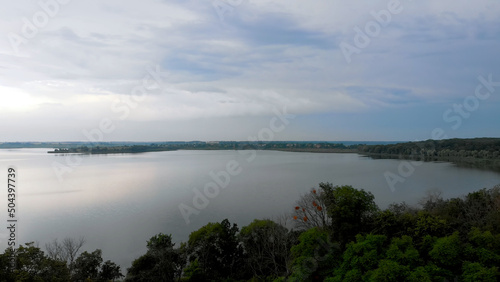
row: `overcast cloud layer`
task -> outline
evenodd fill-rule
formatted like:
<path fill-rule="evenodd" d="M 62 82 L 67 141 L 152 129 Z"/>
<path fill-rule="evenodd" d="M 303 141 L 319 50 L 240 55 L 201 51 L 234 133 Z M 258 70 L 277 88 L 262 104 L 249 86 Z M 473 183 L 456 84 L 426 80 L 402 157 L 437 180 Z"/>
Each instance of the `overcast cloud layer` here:
<path fill-rule="evenodd" d="M 87 141 L 86 132 L 102 132 L 92 135 L 105 141 L 247 140 L 269 126 L 277 110 L 295 115 L 284 128 L 275 131 L 272 140 L 410 140 L 452 137 L 500 137 L 500 1 L 376 1 L 230 0 L 200 1 L 118 0 L 96 1 L 41 0 L 37 1 L 4 1 L 0 14 L 0 141 Z M 482 86 L 479 76 L 494 83 Z"/>

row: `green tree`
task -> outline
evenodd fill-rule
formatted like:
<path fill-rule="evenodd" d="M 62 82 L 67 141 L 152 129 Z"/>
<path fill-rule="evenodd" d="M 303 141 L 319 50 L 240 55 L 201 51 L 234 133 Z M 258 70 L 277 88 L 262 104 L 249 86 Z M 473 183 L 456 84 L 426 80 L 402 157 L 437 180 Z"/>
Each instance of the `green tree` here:
<path fill-rule="evenodd" d="M 473 263 L 469 262 L 464 262 L 463 269 L 462 278 L 464 282 L 479 282 L 477 281 L 486 282 L 494 282 L 499 280 L 500 276 L 499 268 L 495 267 L 487 268 L 477 262 Z"/>
<path fill-rule="evenodd" d="M 161 233 L 154 236 L 147 242 L 147 253 L 134 261 L 128 270 L 127 281 L 173 281 L 176 277 L 180 276 L 179 269 L 182 270 L 184 262 L 179 249 L 174 249 L 174 244 L 172 241 L 171 235 L 166 235 Z"/>
<path fill-rule="evenodd" d="M 470 224 L 472 226 L 482 228 L 486 228 L 494 232 L 500 232 L 500 224 L 497 223 L 500 221 L 500 184 L 490 189 L 483 189 L 468 194 L 464 201 L 466 219 Z"/>
<path fill-rule="evenodd" d="M 156 260 L 151 254 L 146 254 L 141 256 L 133 261 L 131 267 L 127 269 L 126 281 L 133 281 L 137 282 L 142 281 L 149 281 L 150 277 L 156 264 Z"/>
<path fill-rule="evenodd" d="M 378 264 L 378 268 L 372 272 L 369 280 L 372 281 L 388 281 L 386 282 L 392 281 L 396 282 L 403 281 L 409 276 L 410 270 L 408 266 L 402 265 L 395 261 L 387 259 L 382 259 Z"/>
<path fill-rule="evenodd" d="M 385 254 L 387 237 L 383 235 L 377 235 L 369 234 L 365 236 L 359 235 L 356 236 L 356 242 L 349 243 L 343 255 L 343 261 L 340 267 L 336 269 L 334 274 L 335 276 L 334 281 L 358 281 L 362 279 L 368 279 L 374 270 L 377 269 L 380 261 L 385 258 Z"/>
<path fill-rule="evenodd" d="M 13 281 L 13 273 L 15 266 L 12 264 L 11 259 L 14 254 L 14 249 L 10 248 L 7 248 L 4 253 L 0 254 L 0 277 L 5 281 Z"/>
<path fill-rule="evenodd" d="M 432 249 L 429 253 L 432 260 L 440 267 L 451 272 L 451 274 L 446 278 L 453 279 L 453 277 L 460 274 L 461 263 L 462 253 L 462 244 L 458 232 L 454 232 L 452 235 L 440 238 L 437 239 Z"/>
<path fill-rule="evenodd" d="M 233 278 L 238 278 L 238 274 L 242 263 L 243 250 L 237 238 L 238 228 L 235 223 L 232 227 L 229 221 L 226 219 L 219 223 L 209 223 L 198 230 L 190 234 L 188 244 L 189 256 L 189 260 L 192 264 L 197 259 L 201 272 L 209 279 L 215 280 Z"/>
<path fill-rule="evenodd" d="M 73 279 L 77 281 L 86 281 L 87 279 L 96 280 L 99 278 L 100 267 L 103 260 L 102 257 L 102 250 L 98 249 L 93 252 L 89 253 L 86 251 L 81 254 L 75 261 L 75 268 L 74 266 L 75 271 Z"/>
<path fill-rule="evenodd" d="M 403 236 L 400 238 L 394 238 L 391 243 L 391 244 L 386 252 L 387 259 L 394 261 L 402 265 L 407 266 L 411 269 L 414 269 L 422 263 L 419 253 L 415 247 L 414 247 L 412 238 L 408 236 Z"/>
<path fill-rule="evenodd" d="M 293 272 L 291 276 L 291 280 L 300 281 L 321 280 L 331 275 L 335 267 L 338 266 L 341 260 L 341 252 L 338 244 L 331 243 L 329 239 L 329 233 L 323 229 L 317 228 L 312 228 L 300 234 L 298 244 L 292 247 L 291 250 L 293 258 L 292 267 Z"/>
<path fill-rule="evenodd" d="M 255 278 L 262 279 L 269 276 L 273 277 L 286 276 L 289 272 L 287 265 L 291 258 L 290 248 L 294 245 L 296 238 L 293 232 L 289 232 L 288 229 L 278 224 L 271 220 L 255 220 L 250 224 L 242 228 L 239 234 L 239 238 L 242 244 L 246 261 L 246 265 L 250 268 L 249 270 Z"/>
<path fill-rule="evenodd" d="M 411 229 L 412 237 L 418 242 L 427 235 L 439 237 L 445 236 L 449 232 L 449 228 L 445 220 L 442 219 L 438 216 L 433 215 L 428 212 L 424 211 L 420 211 L 416 217 L 416 221 L 414 225 Z"/>
<path fill-rule="evenodd" d="M 0 271 L 2 275 L 0 277 L 6 281 L 66 281 L 70 280 L 69 270 L 65 263 L 48 258 L 41 249 L 36 246 L 32 243 L 26 243 L 26 246 L 20 245 L 18 249 L 14 249 L 8 248 L 1 257 L 0 261 L 2 266 Z M 11 264 L 12 257 L 14 260 L 14 265 Z"/>
<path fill-rule="evenodd" d="M 500 265 L 500 234 L 494 235 L 489 231 L 482 232 L 479 228 L 473 228 L 468 235 L 468 242 L 465 248 L 465 252 L 467 260 L 480 263 L 485 266 L 489 267 L 498 266 Z"/>
<path fill-rule="evenodd" d="M 335 240 L 340 242 L 342 246 L 353 240 L 357 234 L 367 232 L 372 229 L 373 220 L 378 210 L 378 208 L 374 201 L 374 195 L 363 190 L 358 190 L 350 186 L 334 186 L 329 183 L 319 183 L 323 193 L 328 215 L 331 219 L 332 227 Z"/>
<path fill-rule="evenodd" d="M 174 249 L 174 245 L 175 245 L 172 241 L 171 235 L 166 235 L 161 233 L 154 236 L 147 242 L 148 251 L 156 260 L 154 272 L 158 274 L 157 278 L 163 281 L 172 281 L 176 273 L 176 270 L 179 259 L 179 255 Z"/>
<path fill-rule="evenodd" d="M 436 214 L 446 221 L 448 226 L 452 229 L 458 231 L 462 234 L 466 234 L 470 229 L 473 225 L 467 219 L 467 209 L 464 200 L 461 198 L 453 198 L 445 201 L 443 206 Z"/>
<path fill-rule="evenodd" d="M 207 275 L 205 275 L 205 274 L 201 268 L 197 259 L 193 261 L 184 269 L 184 276 L 190 280 L 188 281 L 208 281 Z"/>
<path fill-rule="evenodd" d="M 396 237 L 400 237 L 406 235 L 413 235 L 411 231 L 417 220 L 417 214 L 418 210 L 409 206 L 405 202 L 399 203 L 401 204 L 394 203 L 390 205 L 386 210 L 381 211 L 377 213 L 373 220 L 373 226 L 372 233 L 375 234 L 385 235 L 389 238 Z"/>
<path fill-rule="evenodd" d="M 410 272 L 406 280 L 410 282 L 433 282 L 432 277 L 429 273 L 425 267 L 420 266 L 420 267 L 415 268 L 414 270 Z"/>
<path fill-rule="evenodd" d="M 120 266 L 116 265 L 113 261 L 108 260 L 104 262 L 105 263 L 101 266 L 101 270 L 99 274 L 99 280 L 104 281 L 115 281 L 113 280 L 124 276 L 121 272 L 120 270 Z"/>

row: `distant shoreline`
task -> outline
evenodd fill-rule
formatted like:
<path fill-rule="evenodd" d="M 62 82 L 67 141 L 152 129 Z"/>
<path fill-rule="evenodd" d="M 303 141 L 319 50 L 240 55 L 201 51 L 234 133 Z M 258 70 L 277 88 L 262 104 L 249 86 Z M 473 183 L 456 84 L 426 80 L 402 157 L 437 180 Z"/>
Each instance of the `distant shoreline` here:
<path fill-rule="evenodd" d="M 500 173 L 500 138 L 476 138 L 472 139 L 457 139 L 435 140 L 430 140 L 387 145 L 361 146 L 358 149 L 358 153 L 375 159 L 405 159 L 419 161 L 435 161 L 450 162 L 462 167 L 476 168 L 492 170 Z"/>
<path fill-rule="evenodd" d="M 102 154 L 125 153 L 138 153 L 164 151 L 187 150 L 269 150 L 294 152 L 339 153 L 358 153 L 358 147 L 365 144 L 359 144 L 345 145 L 342 143 L 316 142 L 283 142 L 279 141 L 271 142 L 241 142 L 222 141 L 218 142 L 187 142 L 165 143 L 139 144 L 127 145 L 129 144 L 110 144 L 108 143 L 96 146 L 70 146 L 60 147 L 48 152 L 52 154 L 80 153 L 87 154 Z"/>
<path fill-rule="evenodd" d="M 500 172 L 500 159 L 475 158 L 473 157 L 441 157 L 437 156 L 427 157 L 412 156 L 408 155 L 384 154 L 369 154 L 358 152 L 358 154 L 375 159 L 392 159 L 407 160 L 429 162 L 443 162 L 452 163 L 460 167 L 475 168 L 490 170 Z"/>
<path fill-rule="evenodd" d="M 28 142 L 0 143 L 0 149 L 27 148 L 53 148 L 48 154 L 128 154 L 184 150 L 252 150 L 313 153 L 354 153 L 375 159 L 403 159 L 421 161 L 436 161 L 449 162 L 464 167 L 470 167 L 500 171 L 500 138 L 474 138 L 472 139 L 460 139 L 430 140 L 414 142 L 379 142 L 375 141 L 360 143 L 354 141 L 336 142 L 282 141 L 272 141 L 268 142 L 260 141 L 220 141 L 206 142 L 202 141 L 149 143 L 143 142 L 103 142 L 97 143 L 75 142 Z"/>
<path fill-rule="evenodd" d="M 313 153 L 358 153 L 360 152 L 356 149 L 276 149 L 272 151 L 294 152 L 298 152 Z M 271 151 L 272 149 L 268 150 L 266 151 Z"/>
<path fill-rule="evenodd" d="M 245 150 L 271 151 L 286 152 L 321 153 L 359 153 L 358 149 L 311 149 L 313 148 L 305 149 L 254 149 L 250 148 L 230 149 L 194 149 L 192 148 L 188 149 L 184 148 L 174 149 L 166 149 L 138 150 L 124 149 L 122 150 L 118 149 L 114 150 L 109 148 L 106 150 L 91 150 L 87 151 L 73 150 L 56 150 L 46 152 L 52 154 L 131 154 L 153 152 L 177 151 L 181 150 L 192 151 L 199 151 L 203 150 L 210 151 Z"/>

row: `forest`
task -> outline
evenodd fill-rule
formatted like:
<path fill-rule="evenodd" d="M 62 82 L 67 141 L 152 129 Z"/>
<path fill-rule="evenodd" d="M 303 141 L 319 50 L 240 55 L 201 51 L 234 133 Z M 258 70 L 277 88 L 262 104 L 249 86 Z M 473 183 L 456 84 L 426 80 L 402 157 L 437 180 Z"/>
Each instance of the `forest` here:
<path fill-rule="evenodd" d="M 472 139 L 456 139 L 434 140 L 381 145 L 360 145 L 358 148 L 358 153 L 375 158 L 394 158 L 409 159 L 425 161 L 439 161 L 452 162 L 461 166 L 482 168 L 500 171 L 500 138 L 474 138 Z"/>
<path fill-rule="evenodd" d="M 3 281 L 117 281 L 122 278 L 126 281 L 496 281 L 500 280 L 500 185 L 487 189 L 482 189 L 457 198 L 443 199 L 438 191 L 428 192 L 416 207 L 403 203 L 393 203 L 385 209 L 379 209 L 372 193 L 349 186 L 335 186 L 330 183 L 321 183 L 298 199 L 295 206 L 290 207 L 290 213 L 278 219 L 257 219 L 242 228 L 226 219 L 219 222 L 211 222 L 191 233 L 187 242 L 175 244 L 171 235 L 162 233 L 153 236 L 146 242 L 147 252 L 134 260 L 123 277 L 119 266 L 110 261 L 103 262 L 101 250 L 79 253 L 83 240 L 66 239 L 60 243 L 56 240 L 45 245 L 45 252 L 32 242 L 15 249 L 7 249 L 0 257 L 0 276 Z"/>
<path fill-rule="evenodd" d="M 475 138 L 473 139 L 456 139 L 434 140 L 429 140 L 423 141 L 381 145 L 363 145 L 358 148 L 360 153 L 400 156 L 398 155 L 421 157 L 461 157 L 463 158 L 468 157 L 492 159 L 500 157 L 500 138 Z"/>

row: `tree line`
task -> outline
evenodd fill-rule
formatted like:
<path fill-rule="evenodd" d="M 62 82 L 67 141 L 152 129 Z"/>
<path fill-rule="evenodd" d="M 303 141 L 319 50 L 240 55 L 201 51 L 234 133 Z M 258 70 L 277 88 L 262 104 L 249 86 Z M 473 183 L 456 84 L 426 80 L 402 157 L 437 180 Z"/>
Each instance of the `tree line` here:
<path fill-rule="evenodd" d="M 289 141 L 291 142 L 277 141 L 268 142 L 258 141 L 253 142 L 245 141 L 231 141 L 201 142 L 175 142 L 125 145 L 125 144 L 106 143 L 59 147 L 47 153 L 56 154 L 77 153 L 84 154 L 106 154 L 155 152 L 162 151 L 185 150 L 272 150 L 295 151 L 322 152 L 356 152 L 359 145 L 345 145 L 342 143 L 318 142 L 305 142 Z"/>
<path fill-rule="evenodd" d="M 500 171 L 500 138 L 476 138 L 472 139 L 459 139 L 431 140 L 383 145 L 362 145 L 358 147 L 358 153 L 367 155 L 373 158 L 390 158 L 411 159 L 421 161 L 439 161 L 452 162 L 461 166 L 472 167 Z"/>
<path fill-rule="evenodd" d="M 500 155 L 500 138 L 476 138 L 472 139 L 458 139 L 432 140 L 382 145 L 365 145 L 359 146 L 358 150 L 363 153 L 400 156 L 398 155 L 420 157 L 454 157 L 465 158 L 469 157 L 491 159 L 498 158 Z"/>
<path fill-rule="evenodd" d="M 323 183 L 299 199 L 290 216 L 294 224 L 294 229 L 287 229 L 281 220 L 277 222 L 269 219 L 256 220 L 240 229 L 226 219 L 220 222 L 209 223 L 191 234 L 188 241 L 176 247 L 170 235 L 158 234 L 147 242 L 148 251 L 133 262 L 124 281 L 233 281 L 498 281 L 500 260 L 500 186 L 480 190 L 459 198 L 443 199 L 439 193 L 429 193 L 421 202 L 419 207 L 413 207 L 404 203 L 395 203 L 383 210 L 378 208 L 371 193 L 348 186 L 334 186 L 329 183 Z"/>
<path fill-rule="evenodd" d="M 372 193 L 349 186 L 335 186 L 330 183 L 320 183 L 318 187 L 301 196 L 290 210 L 290 214 L 279 220 L 257 219 L 242 228 L 226 219 L 219 222 L 212 222 L 191 233 L 187 242 L 175 244 L 171 235 L 160 233 L 148 239 L 146 253 L 134 260 L 127 271 L 124 281 L 498 281 L 500 277 L 500 185 L 487 189 L 482 189 L 460 197 L 444 199 L 438 191 L 428 192 L 416 207 L 403 203 L 393 203 L 385 209 L 378 208 Z M 112 281 L 121 277 L 120 268 L 110 261 L 103 263 L 100 250 L 90 253 L 84 252 L 77 256 L 81 244 L 77 241 L 69 245 L 68 239 L 60 243 L 56 241 L 46 245 L 46 253 L 30 243 L 15 250 L 8 249 L 0 257 L 0 276 L 3 281 Z M 15 269 L 9 263 L 12 256 L 16 258 Z M 290 220 L 293 224 L 292 229 L 286 226 Z"/>
<path fill-rule="evenodd" d="M 86 251 L 80 252 L 85 241 L 83 237 L 78 239 L 70 238 L 66 238 L 60 243 L 56 238 L 53 242 L 45 244 L 46 253 L 34 242 L 27 243 L 16 249 L 12 248 L 7 248 L 4 253 L 0 254 L 0 281 L 10 282 L 11 281 L 59 281 L 63 282 L 70 281 L 114 281 L 125 276 L 121 273 L 120 266 L 109 260 L 103 262 L 102 256 L 102 252 L 99 248 L 90 253 Z"/>

